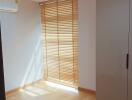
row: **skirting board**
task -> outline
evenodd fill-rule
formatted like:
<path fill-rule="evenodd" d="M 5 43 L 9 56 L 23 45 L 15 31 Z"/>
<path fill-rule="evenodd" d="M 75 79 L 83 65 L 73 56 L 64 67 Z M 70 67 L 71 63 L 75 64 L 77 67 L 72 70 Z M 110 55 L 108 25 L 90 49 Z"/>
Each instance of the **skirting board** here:
<path fill-rule="evenodd" d="M 84 88 L 80 87 L 78 87 L 79 92 L 80 91 L 82 91 L 96 95 L 96 91 Z"/>

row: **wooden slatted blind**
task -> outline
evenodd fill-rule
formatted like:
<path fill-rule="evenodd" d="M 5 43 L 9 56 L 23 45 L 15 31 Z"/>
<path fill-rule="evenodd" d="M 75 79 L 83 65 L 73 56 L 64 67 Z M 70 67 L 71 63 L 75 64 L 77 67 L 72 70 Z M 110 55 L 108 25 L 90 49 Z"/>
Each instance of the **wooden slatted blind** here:
<path fill-rule="evenodd" d="M 44 60 L 46 68 L 45 69 L 45 76 L 46 80 L 55 82 L 71 86 L 77 86 L 78 82 L 78 41 L 77 43 L 78 39 L 77 32 L 78 34 L 77 12 L 77 0 L 49 0 L 43 3 L 40 3 L 41 11 L 42 27 L 43 35 L 43 39 L 45 55 L 44 57 L 45 61 Z"/>

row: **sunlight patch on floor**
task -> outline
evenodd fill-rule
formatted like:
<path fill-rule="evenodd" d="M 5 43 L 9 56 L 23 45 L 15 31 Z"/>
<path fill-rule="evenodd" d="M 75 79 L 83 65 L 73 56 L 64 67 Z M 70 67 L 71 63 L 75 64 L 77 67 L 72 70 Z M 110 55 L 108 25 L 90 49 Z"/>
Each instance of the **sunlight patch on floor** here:
<path fill-rule="evenodd" d="M 20 89 L 19 91 L 23 93 L 27 93 L 25 94 L 35 97 L 37 96 L 50 94 L 50 92 L 46 90 L 42 89 L 32 86 L 31 86 L 29 87 L 28 87 L 24 89 Z"/>
<path fill-rule="evenodd" d="M 68 91 L 76 93 L 78 93 L 78 90 L 74 88 L 65 86 L 63 85 L 58 84 L 46 81 L 45 80 L 46 85 L 50 87 L 56 88 Z"/>
<path fill-rule="evenodd" d="M 34 97 L 37 96 L 37 95 L 31 92 L 27 91 L 24 89 L 20 89 L 19 92 L 26 93 L 26 94 Z"/>

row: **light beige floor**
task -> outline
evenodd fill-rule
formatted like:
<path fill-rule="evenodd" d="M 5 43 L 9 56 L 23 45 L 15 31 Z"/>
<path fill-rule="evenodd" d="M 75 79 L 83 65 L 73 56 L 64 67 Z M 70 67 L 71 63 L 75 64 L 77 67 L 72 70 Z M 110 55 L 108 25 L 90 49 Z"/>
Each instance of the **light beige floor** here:
<path fill-rule="evenodd" d="M 96 100 L 96 98 L 95 94 L 86 92 L 87 91 L 81 91 L 79 92 L 75 91 L 76 92 L 73 91 L 65 90 L 51 86 L 49 86 L 43 82 L 39 82 L 37 83 L 36 83 L 23 89 L 18 90 L 20 91 L 15 91 L 11 93 L 8 94 L 6 98 L 8 99 L 6 100 Z"/>

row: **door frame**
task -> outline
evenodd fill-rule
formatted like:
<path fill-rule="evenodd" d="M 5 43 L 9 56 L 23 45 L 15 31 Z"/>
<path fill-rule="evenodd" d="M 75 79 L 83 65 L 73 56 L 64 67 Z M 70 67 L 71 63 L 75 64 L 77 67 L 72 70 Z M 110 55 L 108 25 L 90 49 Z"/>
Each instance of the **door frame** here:
<path fill-rule="evenodd" d="M 3 61 L 2 45 L 1 32 L 1 24 L 0 26 L 0 100 L 6 100 L 5 93 L 5 88 L 4 75 Z"/>

